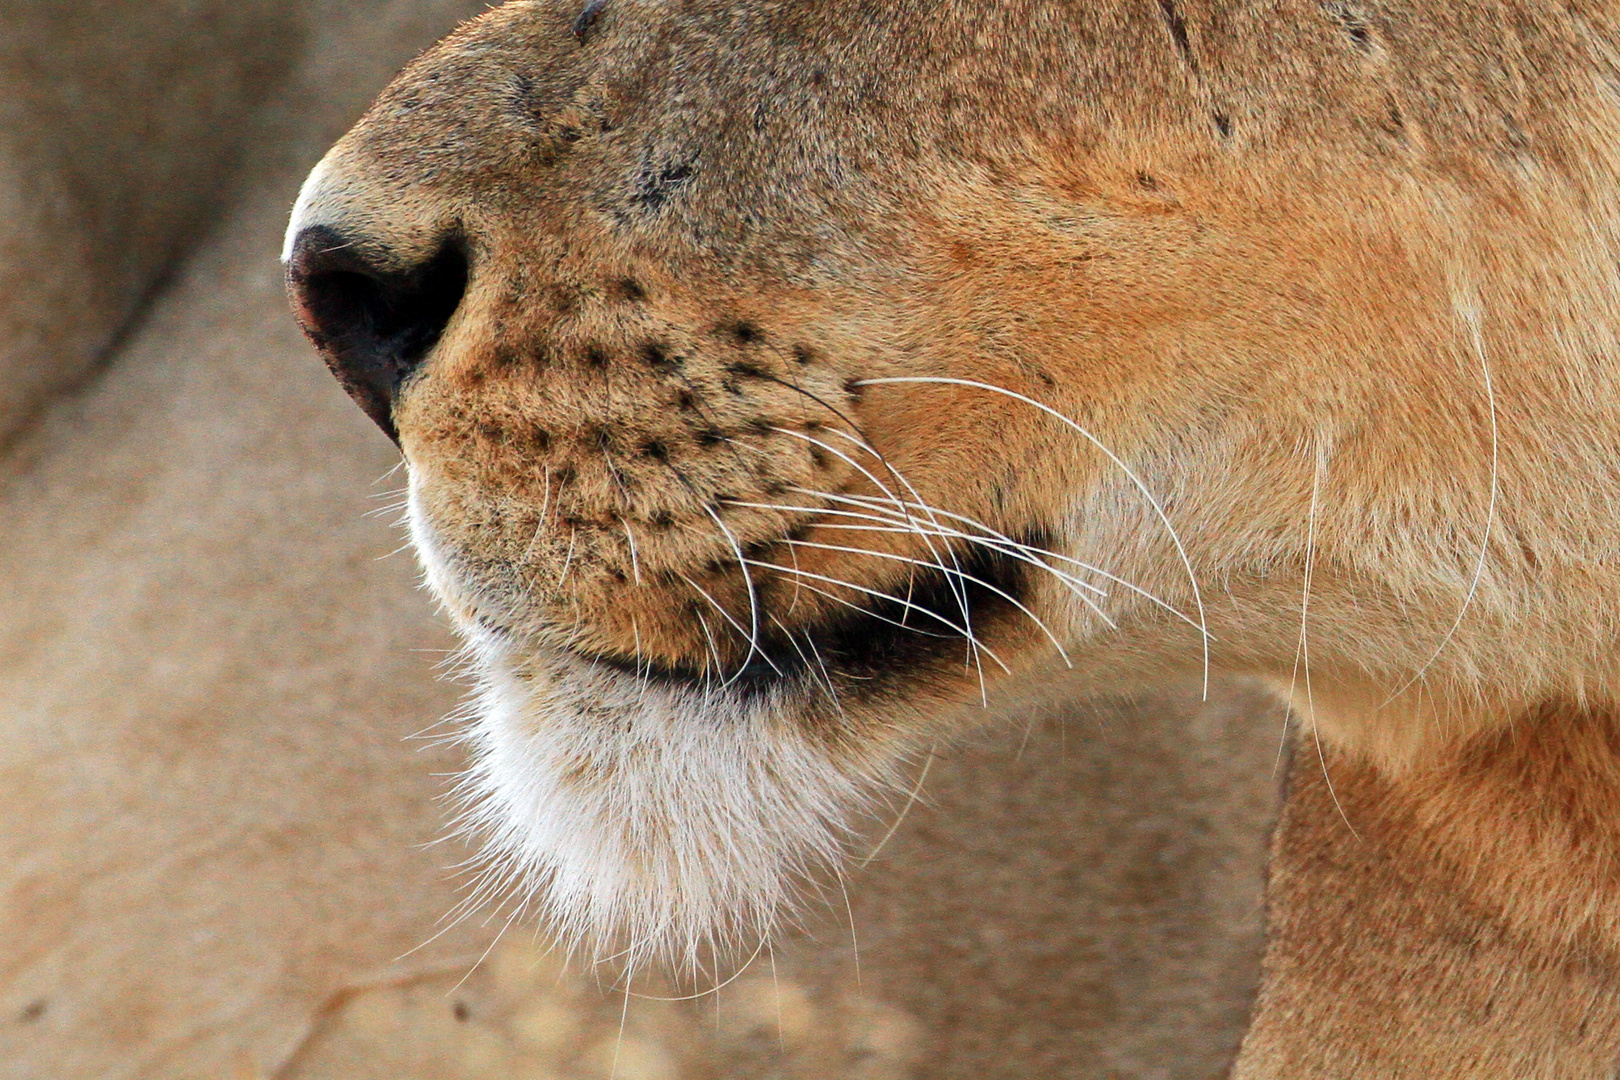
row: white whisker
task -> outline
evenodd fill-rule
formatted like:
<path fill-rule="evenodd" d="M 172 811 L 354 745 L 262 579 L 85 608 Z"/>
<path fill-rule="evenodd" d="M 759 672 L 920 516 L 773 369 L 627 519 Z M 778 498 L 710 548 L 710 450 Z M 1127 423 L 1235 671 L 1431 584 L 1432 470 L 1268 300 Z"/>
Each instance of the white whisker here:
<path fill-rule="evenodd" d="M 571 526 L 569 545 L 563 566 L 557 581 L 556 588 L 560 590 L 563 586 L 569 573 L 575 553 L 577 538 L 577 528 Z"/>
<path fill-rule="evenodd" d="M 1117 629 L 1117 624 L 1093 599 L 1081 592 L 1083 588 L 1106 598 L 1106 590 L 1058 570 L 1043 560 L 1042 555 L 1063 559 L 1055 553 L 1016 542 L 999 534 L 989 538 L 937 526 L 932 534 L 942 538 L 961 539 L 1018 560 L 1050 574 L 1085 604 L 1111 629 Z M 880 528 L 829 523 L 817 523 L 823 528 L 857 531 L 886 531 L 919 533 L 916 526 L 906 529 Z M 827 509 L 824 513 L 888 522 L 894 518 Z M 825 493 L 827 498 L 840 499 L 848 498 Z M 858 500 L 848 499 L 862 505 L 868 505 Z M 807 489 L 795 489 L 807 494 Z"/>
<path fill-rule="evenodd" d="M 740 545 L 735 536 L 711 507 L 705 504 L 704 509 L 726 538 L 736 557 L 744 580 L 749 606 L 750 626 L 746 634 L 749 650 L 731 678 L 721 684 L 722 691 L 731 686 L 747 667 L 748 663 L 757 655 L 780 676 L 780 671 L 771 659 L 759 648 L 759 606 L 757 592 Z"/>
<path fill-rule="evenodd" d="M 1469 330 L 1472 345 L 1480 363 L 1489 413 L 1491 454 L 1488 504 L 1479 552 L 1468 590 L 1460 606 L 1455 619 L 1431 655 L 1405 683 L 1385 699 L 1380 708 L 1395 700 L 1421 679 L 1449 644 L 1460 627 L 1477 594 L 1489 553 L 1491 534 L 1495 526 L 1495 517 L 1499 491 L 1499 437 L 1497 407 L 1491 371 L 1483 342 L 1478 313 L 1472 306 L 1463 305 L 1459 312 Z"/>
<path fill-rule="evenodd" d="M 782 428 L 774 428 L 771 430 L 805 441 L 830 453 L 857 470 L 886 496 L 900 511 L 902 517 L 910 523 L 915 524 L 904 509 L 906 503 L 897 496 L 881 481 L 853 458 L 827 443 L 804 433 Z M 957 602 L 964 624 L 970 626 L 966 638 L 970 643 L 976 640 L 972 635 L 966 593 L 952 584 L 952 593 Z M 929 549 L 930 554 L 939 560 L 939 553 L 933 548 L 932 541 L 918 528 L 917 534 Z M 891 472 L 895 471 L 879 454 L 862 444 L 863 449 L 877 457 Z"/>
<path fill-rule="evenodd" d="M 1179 555 L 1189 579 L 1198 613 L 1203 654 L 1203 697 L 1208 700 L 1210 673 L 1209 633 L 1201 591 L 1189 556 L 1178 534 L 1159 501 L 1135 472 L 1098 438 L 1071 418 L 1043 403 L 1010 389 L 979 381 L 939 376 L 895 376 L 857 381 L 856 386 L 927 383 L 963 386 L 1000 394 L 1029 405 L 1051 416 L 1080 434 L 1121 470 L 1145 498 L 1166 530 Z"/>
<path fill-rule="evenodd" d="M 1071 562 L 1079 562 L 1050 551 L 1003 538 L 987 538 L 945 528 L 933 529 L 931 535 L 949 539 L 959 539 L 985 547 L 1049 573 L 1087 605 L 1110 629 L 1117 629 L 1117 623 L 1090 598 L 1079 591 L 1085 590 L 1106 598 L 1107 590 L 1056 569 L 1041 559 L 1043 555 Z M 911 535 L 918 535 L 921 527 L 914 524 L 906 527 L 896 526 L 893 517 L 823 508 L 820 514 L 887 523 L 882 525 L 856 525 L 833 522 L 817 522 L 818 528 L 848 531 L 867 531 Z M 1144 591 L 1124 584 L 1168 610 L 1196 628 L 1197 624 Z M 730 504 L 742 507 L 783 510 L 789 507 L 776 504 L 753 503 L 738 500 Z M 827 498 L 843 498 L 826 492 Z M 809 494 L 808 489 L 795 489 Z M 1094 569 L 1082 563 L 1083 568 Z"/>
<path fill-rule="evenodd" d="M 1036 624 L 1052 643 L 1068 666 L 1072 668 L 1072 663 L 1064 647 L 1043 621 L 1025 605 L 1000 588 L 973 575 L 936 563 L 894 553 L 807 541 L 785 540 L 788 545 L 868 556 L 903 562 L 915 567 L 939 570 L 946 574 L 958 576 L 965 582 L 977 585 L 996 594 L 1016 607 Z"/>
<path fill-rule="evenodd" d="M 976 650 L 981 650 L 1008 674 L 1012 673 L 1010 668 L 993 652 L 987 647 L 973 639 L 970 630 L 953 622 L 929 608 L 910 603 L 900 598 L 884 592 L 838 579 L 802 570 L 793 570 L 773 564 L 748 559 L 751 565 L 781 573 L 795 573 L 806 578 L 825 582 L 834 586 L 846 588 L 892 602 L 936 620 L 970 641 Z"/>
<path fill-rule="evenodd" d="M 899 829 L 912 807 L 916 803 L 935 757 L 937 746 L 930 748 L 919 776 L 912 788 L 902 809 L 884 835 L 858 865 L 858 869 L 864 870 L 879 855 Z"/>

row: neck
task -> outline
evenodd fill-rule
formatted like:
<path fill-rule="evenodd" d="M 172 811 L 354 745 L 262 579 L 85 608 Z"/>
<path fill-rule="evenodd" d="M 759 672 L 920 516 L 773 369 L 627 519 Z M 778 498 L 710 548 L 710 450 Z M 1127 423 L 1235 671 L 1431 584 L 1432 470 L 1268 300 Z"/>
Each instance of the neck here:
<path fill-rule="evenodd" d="M 1320 750 L 1311 732 L 1301 736 L 1274 844 L 1268 889 L 1268 940 L 1261 996 L 1234 1077 L 1441 1076 L 1609 1077 L 1620 1055 L 1620 720 L 1610 711 L 1549 704 L 1473 737 L 1455 751 L 1395 773 L 1343 753 Z"/>

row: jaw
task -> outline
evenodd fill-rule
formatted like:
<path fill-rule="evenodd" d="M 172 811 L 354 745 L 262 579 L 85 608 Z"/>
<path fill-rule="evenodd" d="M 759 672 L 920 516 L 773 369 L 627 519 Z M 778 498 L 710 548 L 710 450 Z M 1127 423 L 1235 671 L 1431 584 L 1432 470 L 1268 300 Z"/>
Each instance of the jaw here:
<path fill-rule="evenodd" d="M 633 969 L 652 961 L 694 972 L 707 957 L 738 953 L 766 939 L 784 914 L 792 914 L 803 886 L 842 863 L 854 819 L 895 786 L 901 765 L 916 748 L 893 719 L 857 721 L 820 686 L 804 677 L 744 689 L 716 680 L 688 683 L 598 662 L 491 628 L 447 562 L 420 510 L 413 476 L 409 521 L 428 585 L 445 603 L 467 643 L 477 686 L 464 735 L 473 759 L 457 790 L 464 808 L 458 824 L 482 840 L 485 884 L 498 893 L 516 882 L 520 904 L 554 928 L 566 945 L 595 959 L 616 958 Z"/>

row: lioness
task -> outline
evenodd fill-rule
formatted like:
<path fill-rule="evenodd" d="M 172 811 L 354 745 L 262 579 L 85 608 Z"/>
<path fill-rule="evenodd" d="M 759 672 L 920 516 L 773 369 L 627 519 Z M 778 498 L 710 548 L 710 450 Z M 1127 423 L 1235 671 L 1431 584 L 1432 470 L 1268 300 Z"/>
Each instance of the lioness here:
<path fill-rule="evenodd" d="M 1595 3 L 1194 3 L 1183 0 L 747 3 L 509 3 L 464 27 L 408 68 L 308 179 L 283 252 L 297 316 L 349 393 L 405 452 L 411 533 L 430 584 L 464 634 L 478 682 L 467 820 L 555 926 L 598 953 L 700 966 L 712 945 L 763 938 L 800 878 L 839 863 L 852 813 L 982 704 L 1029 695 L 1066 667 L 1093 688 L 1191 672 L 1257 677 L 1294 707 L 1303 761 L 1278 840 L 1267 982 L 1238 1075 L 1598 1075 L 1620 1055 L 1616 666 L 1620 405 L 1616 392 L 1617 13 Z"/>

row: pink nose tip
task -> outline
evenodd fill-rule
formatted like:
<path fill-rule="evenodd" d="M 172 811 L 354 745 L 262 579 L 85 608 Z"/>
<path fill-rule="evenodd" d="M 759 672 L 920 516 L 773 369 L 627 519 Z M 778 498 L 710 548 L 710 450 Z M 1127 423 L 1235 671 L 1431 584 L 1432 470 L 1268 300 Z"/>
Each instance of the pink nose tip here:
<path fill-rule="evenodd" d="M 469 268 L 463 240 L 454 235 L 447 237 L 429 259 L 404 266 L 364 240 L 349 238 L 329 226 L 317 225 L 304 228 L 295 239 L 286 267 L 287 290 L 297 319 L 347 393 L 397 445 L 399 438 L 391 413 L 400 388 L 434 348 L 459 305 L 467 287 Z"/>

